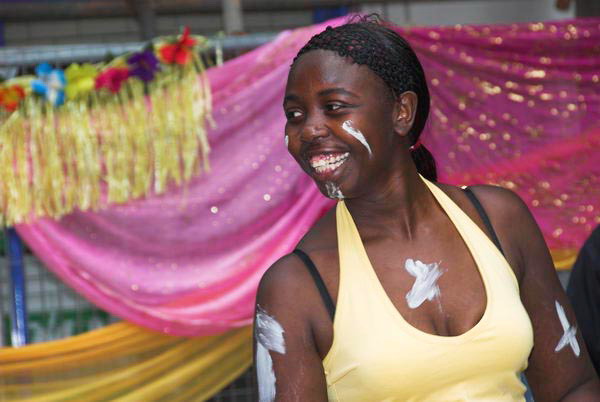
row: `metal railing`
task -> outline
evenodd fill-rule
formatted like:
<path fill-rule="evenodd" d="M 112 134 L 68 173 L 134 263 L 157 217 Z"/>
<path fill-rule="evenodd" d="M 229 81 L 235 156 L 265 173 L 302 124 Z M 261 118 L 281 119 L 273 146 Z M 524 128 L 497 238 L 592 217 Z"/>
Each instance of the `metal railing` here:
<path fill-rule="evenodd" d="M 115 55 L 142 50 L 147 42 L 127 42 L 123 43 L 72 44 L 32 46 L 17 46 L 0 48 L 0 68 L 4 69 L 13 68 L 25 68 L 34 66 L 42 62 L 49 62 L 59 64 L 66 64 L 76 62 L 95 62 L 103 60 L 109 55 Z M 252 49 L 275 39 L 276 33 L 256 33 L 244 35 L 225 37 L 214 36 L 209 38 L 209 49 L 221 49 L 225 53 L 237 52 Z"/>

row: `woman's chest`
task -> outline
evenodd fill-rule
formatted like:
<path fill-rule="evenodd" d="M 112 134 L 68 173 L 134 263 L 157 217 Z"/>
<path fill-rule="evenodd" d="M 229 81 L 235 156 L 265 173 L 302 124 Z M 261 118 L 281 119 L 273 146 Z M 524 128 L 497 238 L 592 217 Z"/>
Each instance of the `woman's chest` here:
<path fill-rule="evenodd" d="M 439 241 L 433 236 L 426 240 L 407 243 L 388 238 L 366 239 L 364 243 L 365 257 L 360 261 L 353 261 L 364 271 L 371 274 L 365 276 L 379 285 L 379 295 L 393 304 L 396 311 L 415 327 L 425 332 L 440 335 L 456 335 L 465 332 L 476 324 L 484 313 L 487 299 L 484 281 L 477 265 L 465 243 L 455 236 L 450 236 L 440 229 Z M 313 253 L 317 265 L 335 303 L 337 303 L 340 284 L 340 262 L 337 248 Z"/>
<path fill-rule="evenodd" d="M 457 242 L 448 237 L 444 244 L 435 241 L 414 243 L 403 247 L 388 241 L 366 242 L 365 247 L 368 258 L 363 267 L 365 271 L 372 270 L 374 286 L 373 292 L 390 303 L 399 316 L 410 325 L 426 333 L 443 336 L 455 336 L 466 332 L 477 324 L 485 312 L 487 304 L 487 294 L 484 278 L 476 262 L 463 242 Z"/>

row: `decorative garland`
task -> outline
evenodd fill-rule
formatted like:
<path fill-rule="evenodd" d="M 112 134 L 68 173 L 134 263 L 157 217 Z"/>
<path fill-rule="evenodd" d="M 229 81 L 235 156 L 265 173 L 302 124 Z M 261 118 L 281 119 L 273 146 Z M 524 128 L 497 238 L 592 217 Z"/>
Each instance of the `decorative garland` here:
<path fill-rule="evenodd" d="M 187 26 L 181 36 L 156 39 L 143 51 L 118 57 L 106 64 L 72 64 L 63 71 L 44 62 L 35 68 L 36 76 L 20 76 L 0 84 L 0 225 L 12 225 L 43 217 L 58 218 L 75 210 L 95 210 L 110 203 L 123 203 L 136 198 L 163 193 L 170 181 L 179 185 L 188 181 L 202 168 L 207 171 L 209 147 L 206 136 L 205 120 L 211 121 L 211 95 L 204 64 L 199 56 L 200 51 L 209 48 L 206 38 L 191 36 Z"/>

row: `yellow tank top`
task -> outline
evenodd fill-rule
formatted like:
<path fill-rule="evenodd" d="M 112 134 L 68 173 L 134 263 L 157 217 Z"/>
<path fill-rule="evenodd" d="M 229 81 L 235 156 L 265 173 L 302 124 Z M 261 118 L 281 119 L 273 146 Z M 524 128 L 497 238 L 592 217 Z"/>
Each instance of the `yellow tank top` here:
<path fill-rule="evenodd" d="M 423 179 L 464 240 L 481 274 L 487 297 L 487 305 L 482 318 L 473 328 L 458 336 L 439 336 L 422 332 L 405 321 L 385 292 L 370 262 L 353 219 L 343 201 L 338 202 L 336 210 L 338 243 L 340 263 L 340 277 L 332 347 L 323 361 L 330 401 L 523 401 L 525 389 L 519 378 L 519 373 L 525 369 L 533 343 L 532 325 L 520 299 L 517 279 L 504 257 L 486 235 L 446 194 L 433 184 Z"/>

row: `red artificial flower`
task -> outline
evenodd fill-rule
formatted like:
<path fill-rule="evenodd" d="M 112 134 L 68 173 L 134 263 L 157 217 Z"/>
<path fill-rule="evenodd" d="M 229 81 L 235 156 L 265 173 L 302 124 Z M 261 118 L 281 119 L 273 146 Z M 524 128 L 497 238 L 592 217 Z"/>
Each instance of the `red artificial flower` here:
<path fill-rule="evenodd" d="M 22 86 L 18 85 L 13 85 L 6 87 L 0 88 L 0 105 L 9 112 L 13 112 L 17 107 L 20 102 L 25 96 L 25 91 Z"/>
<path fill-rule="evenodd" d="M 116 93 L 120 90 L 123 83 L 129 76 L 129 69 L 125 67 L 113 67 L 107 69 L 99 74 L 96 78 L 95 84 L 95 88 L 98 89 L 105 88 L 110 90 L 111 92 Z"/>
<path fill-rule="evenodd" d="M 163 45 L 159 50 L 162 60 L 167 63 L 172 64 L 176 63 L 182 65 L 188 64 L 192 57 L 193 47 L 196 43 L 196 40 L 190 37 L 190 29 L 186 26 L 183 33 L 176 43 Z"/>

